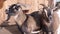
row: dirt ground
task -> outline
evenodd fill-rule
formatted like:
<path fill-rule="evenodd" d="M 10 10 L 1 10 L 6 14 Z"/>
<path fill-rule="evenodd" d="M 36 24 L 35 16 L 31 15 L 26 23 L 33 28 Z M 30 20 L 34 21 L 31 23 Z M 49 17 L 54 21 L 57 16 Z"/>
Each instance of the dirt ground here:
<path fill-rule="evenodd" d="M 17 28 L 17 26 L 14 26 L 10 27 L 6 27 L 0 28 L 0 34 L 20 34 L 20 32 Z"/>
<path fill-rule="evenodd" d="M 18 26 L 12 26 L 8 27 L 3 27 L 1 28 L 0 26 L 0 34 L 21 34 L 17 27 Z M 5 25 L 6 24 L 11 25 L 16 24 L 11 16 L 11 20 L 10 18 L 9 23 L 1 23 L 0 25 L 4 24 Z"/>

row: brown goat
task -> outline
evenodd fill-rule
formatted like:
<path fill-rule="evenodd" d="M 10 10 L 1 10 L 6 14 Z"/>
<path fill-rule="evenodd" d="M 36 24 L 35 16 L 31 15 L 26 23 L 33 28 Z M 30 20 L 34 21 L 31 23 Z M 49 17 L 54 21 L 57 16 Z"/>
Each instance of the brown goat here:
<path fill-rule="evenodd" d="M 59 25 L 59 18 L 57 12 L 53 12 L 53 10 L 49 8 L 44 6 L 42 13 L 42 22 L 43 20 L 42 25 L 42 30 L 46 32 L 46 34 L 50 34 L 48 33 L 51 32 L 51 34 L 57 34 L 57 31 L 56 31 Z"/>
<path fill-rule="evenodd" d="M 7 14 L 11 15 L 9 16 L 14 16 L 16 23 L 18 26 L 18 27 L 22 33 L 22 34 L 26 33 L 24 34 L 32 34 L 35 33 L 33 34 L 38 33 L 41 31 L 38 31 L 40 28 L 40 26 L 39 22 L 36 22 L 34 18 L 30 15 L 27 15 L 23 13 L 21 6 L 17 4 L 13 4 L 7 11 Z M 38 24 L 39 24 L 39 25 L 38 26 Z M 37 31 L 36 31 L 36 30 L 37 30 Z"/>

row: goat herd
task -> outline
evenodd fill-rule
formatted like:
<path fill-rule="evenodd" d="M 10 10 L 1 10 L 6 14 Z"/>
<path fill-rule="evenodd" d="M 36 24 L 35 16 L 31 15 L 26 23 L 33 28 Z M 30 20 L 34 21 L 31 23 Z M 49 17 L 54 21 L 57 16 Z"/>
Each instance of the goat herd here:
<path fill-rule="evenodd" d="M 59 25 L 60 24 L 59 21 L 59 17 L 58 13 L 60 12 L 60 6 L 56 6 L 56 8 L 54 7 L 53 9 L 49 7 L 47 7 L 43 4 L 39 4 L 43 6 L 42 10 L 41 11 L 39 10 L 34 12 L 30 14 L 28 14 L 24 13 L 22 9 L 21 4 L 15 4 L 11 5 L 7 10 L 6 8 L 6 13 L 8 16 L 6 17 L 8 17 L 6 21 L 8 21 L 12 15 L 13 16 L 14 16 L 15 23 L 16 23 L 18 28 L 21 33 L 22 34 L 57 34 L 58 33 Z"/>

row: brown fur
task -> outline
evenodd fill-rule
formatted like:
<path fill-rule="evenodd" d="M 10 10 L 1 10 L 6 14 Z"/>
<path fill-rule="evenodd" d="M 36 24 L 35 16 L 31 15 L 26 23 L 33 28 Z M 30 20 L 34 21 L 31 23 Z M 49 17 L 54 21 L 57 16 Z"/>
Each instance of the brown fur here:
<path fill-rule="evenodd" d="M 52 19 L 52 23 L 48 23 L 47 21 L 43 19 L 43 26 L 44 24 L 43 29 L 45 25 L 47 29 L 48 28 L 47 30 L 49 31 L 50 30 L 54 33 L 52 34 L 57 34 L 57 31 L 56 31 L 59 25 L 59 18 L 57 12 L 53 12 L 52 17 L 53 21 Z"/>

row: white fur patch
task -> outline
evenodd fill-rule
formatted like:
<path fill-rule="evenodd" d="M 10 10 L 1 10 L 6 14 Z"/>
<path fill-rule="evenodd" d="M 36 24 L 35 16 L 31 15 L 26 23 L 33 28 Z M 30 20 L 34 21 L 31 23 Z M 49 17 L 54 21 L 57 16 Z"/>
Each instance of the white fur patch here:
<path fill-rule="evenodd" d="M 47 15 L 47 10 L 45 9 L 46 17 Z"/>
<path fill-rule="evenodd" d="M 33 31 L 30 33 L 39 33 L 41 31 Z"/>

